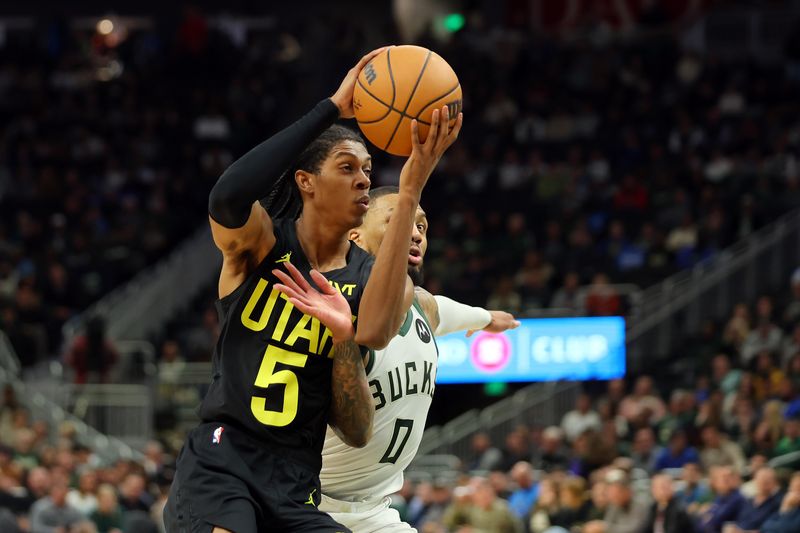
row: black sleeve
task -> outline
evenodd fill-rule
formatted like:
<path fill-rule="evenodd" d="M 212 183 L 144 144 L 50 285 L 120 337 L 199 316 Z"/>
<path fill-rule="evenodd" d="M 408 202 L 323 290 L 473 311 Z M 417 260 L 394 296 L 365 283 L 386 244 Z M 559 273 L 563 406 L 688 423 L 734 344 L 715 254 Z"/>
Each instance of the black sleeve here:
<path fill-rule="evenodd" d="M 330 99 L 325 99 L 299 120 L 255 147 L 228 167 L 212 189 L 209 198 L 209 213 L 216 222 L 228 228 L 239 228 L 247 222 L 252 203 L 268 195 L 281 176 L 298 157 L 306 147 L 338 118 L 339 110 Z"/>

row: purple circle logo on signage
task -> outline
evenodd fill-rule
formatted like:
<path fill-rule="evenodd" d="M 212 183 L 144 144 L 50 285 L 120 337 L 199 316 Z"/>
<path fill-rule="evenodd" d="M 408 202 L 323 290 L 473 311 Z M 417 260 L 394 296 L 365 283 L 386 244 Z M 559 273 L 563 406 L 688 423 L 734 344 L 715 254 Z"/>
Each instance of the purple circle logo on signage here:
<path fill-rule="evenodd" d="M 510 360 L 511 352 L 510 342 L 505 335 L 480 332 L 476 337 L 471 346 L 471 359 L 474 366 L 483 372 L 492 373 L 502 370 Z"/>

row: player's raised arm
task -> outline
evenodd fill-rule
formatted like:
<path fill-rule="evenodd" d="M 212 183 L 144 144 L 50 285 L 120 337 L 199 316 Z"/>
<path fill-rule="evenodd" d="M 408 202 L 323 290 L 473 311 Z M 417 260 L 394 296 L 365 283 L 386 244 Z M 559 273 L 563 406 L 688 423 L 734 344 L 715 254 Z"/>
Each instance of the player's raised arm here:
<path fill-rule="evenodd" d="M 360 69 L 384 48 L 366 54 L 348 73 L 335 94 L 317 104 L 310 112 L 288 127 L 274 135 L 251 150 L 228 167 L 212 189 L 209 198 L 209 218 L 215 243 L 222 252 L 224 259 L 219 291 L 221 297 L 231 292 L 243 282 L 250 270 L 263 260 L 275 244 L 271 218 L 259 203 L 261 199 L 267 197 L 280 180 L 282 176 L 305 148 L 338 118 L 352 117 L 352 90 Z M 294 179 L 293 175 L 285 179 Z"/>
<path fill-rule="evenodd" d="M 445 106 L 440 110 L 434 110 L 429 131 L 425 144 L 419 141 L 417 120 L 411 122 L 413 151 L 401 171 L 398 198 L 384 237 L 377 254 L 375 262 L 359 306 L 359 321 L 356 336 L 357 343 L 377 350 L 385 347 L 396 333 L 415 296 L 413 284 L 407 273 L 407 253 L 417 208 L 423 188 L 436 165 L 448 147 L 457 139 L 464 118 L 460 112 L 454 127 L 449 128 L 449 109 Z"/>
<path fill-rule="evenodd" d="M 416 290 L 417 297 L 434 331 L 435 335 L 440 336 L 459 331 L 467 331 L 467 337 L 479 330 L 487 331 L 493 333 L 498 333 L 518 327 L 520 323 L 514 316 L 507 312 L 496 310 L 489 311 L 480 307 L 475 307 L 460 303 L 444 296 L 433 295 L 418 286 Z"/>

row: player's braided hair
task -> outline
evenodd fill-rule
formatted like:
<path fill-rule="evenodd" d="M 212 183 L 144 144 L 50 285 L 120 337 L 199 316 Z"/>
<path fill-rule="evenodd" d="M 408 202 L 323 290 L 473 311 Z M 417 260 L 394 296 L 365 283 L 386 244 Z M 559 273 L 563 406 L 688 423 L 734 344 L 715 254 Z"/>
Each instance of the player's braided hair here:
<path fill-rule="evenodd" d="M 265 198 L 261 200 L 262 205 L 273 219 L 282 218 L 296 219 L 302 210 L 302 200 L 294 178 L 296 171 L 301 170 L 312 173 L 319 173 L 322 164 L 336 145 L 344 141 L 354 141 L 366 146 L 362 137 L 356 132 L 346 127 L 339 125 L 332 125 L 321 133 L 317 138 L 306 147 L 297 159 L 278 180 L 270 194 Z"/>

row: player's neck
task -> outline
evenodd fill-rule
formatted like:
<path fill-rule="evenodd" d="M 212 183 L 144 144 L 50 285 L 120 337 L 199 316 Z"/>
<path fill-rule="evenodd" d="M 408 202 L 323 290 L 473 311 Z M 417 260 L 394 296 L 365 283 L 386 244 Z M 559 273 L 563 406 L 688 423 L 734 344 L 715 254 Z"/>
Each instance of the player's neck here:
<path fill-rule="evenodd" d="M 325 272 L 346 266 L 346 258 L 350 245 L 347 237 L 349 228 L 341 229 L 329 224 L 309 213 L 304 212 L 296 222 L 296 230 L 298 239 L 305 255 L 310 265 L 321 272 Z"/>

